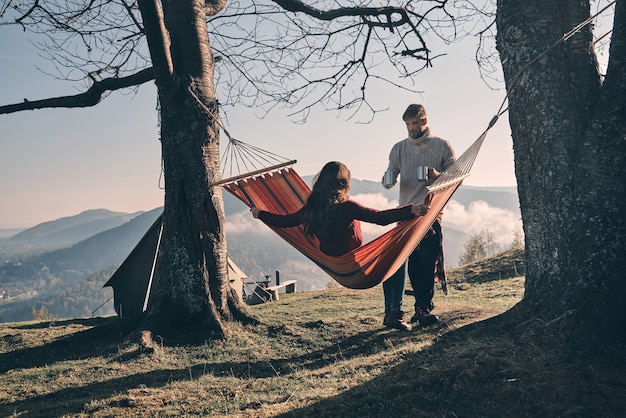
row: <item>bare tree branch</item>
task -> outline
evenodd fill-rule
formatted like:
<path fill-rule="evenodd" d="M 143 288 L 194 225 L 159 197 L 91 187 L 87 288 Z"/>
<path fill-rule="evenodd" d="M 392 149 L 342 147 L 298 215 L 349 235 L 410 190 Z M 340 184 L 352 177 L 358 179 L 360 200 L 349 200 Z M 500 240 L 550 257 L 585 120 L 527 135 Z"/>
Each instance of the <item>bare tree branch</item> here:
<path fill-rule="evenodd" d="M 400 26 L 406 23 L 408 19 L 405 8 L 399 7 L 394 7 L 390 6 L 382 7 L 343 7 L 326 11 L 315 8 L 304 3 L 298 0 L 272 0 L 286 11 L 295 12 L 300 12 L 319 20 L 329 21 L 348 16 L 352 17 L 359 16 L 363 18 L 368 17 L 375 17 L 386 16 L 386 23 L 381 23 L 369 22 L 374 26 L 380 26 L 387 27 L 391 29 L 396 26 Z M 391 18 L 395 14 L 400 15 L 400 20 L 394 22 Z"/>
<path fill-rule="evenodd" d="M 119 78 L 110 78 L 94 82 L 86 92 L 74 95 L 31 101 L 24 99 L 24 102 L 15 104 L 0 106 L 0 114 L 8 114 L 26 110 L 30 110 L 46 108 L 65 108 L 88 107 L 93 106 L 99 103 L 104 93 L 139 85 L 155 79 L 152 68 L 147 68 L 133 75 Z"/>
<path fill-rule="evenodd" d="M 434 34 L 441 39 L 448 27 L 454 28 L 456 18 L 446 10 L 447 1 L 409 1 L 402 6 L 366 7 L 354 7 L 352 2 L 345 7 L 334 7 L 341 2 L 316 2 L 314 7 L 299 0 L 273 0 L 272 4 L 255 3 L 251 5 L 235 0 L 230 0 L 225 12 L 208 20 L 213 49 L 224 59 L 216 68 L 221 105 L 242 104 L 267 112 L 277 106 L 297 109 L 291 115 L 299 114 L 303 122 L 311 108 L 317 106 L 332 110 L 358 112 L 363 102 L 374 113 L 366 97 L 370 84 L 401 86 L 413 92 L 406 82 L 424 69 L 432 66 L 433 55 L 425 40 Z M 325 11 L 317 5 L 329 5 Z"/>
<path fill-rule="evenodd" d="M 290 109 L 304 121 L 311 108 L 316 107 L 354 114 L 365 108 L 374 115 L 377 111 L 367 99 L 367 92 L 384 84 L 413 91 L 414 76 L 433 65 L 433 61 L 442 54 L 435 51 L 442 43 L 434 44 L 433 38 L 446 44 L 456 39 L 462 25 L 470 19 L 468 10 L 480 10 L 469 0 L 409 0 L 403 3 L 358 7 L 350 0 L 282 0 L 206 0 L 204 4 L 211 47 L 215 60 L 216 93 L 222 107 L 242 104 L 266 113 L 278 106 Z M 38 0 L 20 0 L 12 11 L 12 22 L 47 38 L 39 46 L 49 65 L 44 72 L 69 81 L 91 83 L 113 77 L 123 77 L 148 67 L 165 70 L 158 77 L 160 86 L 167 85 L 161 81 L 168 77 L 175 83 L 177 76 L 169 54 L 169 34 L 159 9 L 159 0 L 74 0 L 42 2 Z M 451 10 L 460 10 L 465 5 L 464 16 L 455 15 Z"/>
<path fill-rule="evenodd" d="M 227 0 L 205 0 L 205 6 L 204 10 L 207 16 L 212 16 L 216 14 L 222 10 L 226 5 L 227 4 Z"/>
<path fill-rule="evenodd" d="M 172 85 L 173 67 L 170 49 L 170 41 L 165 26 L 160 2 L 155 0 L 139 0 L 138 2 L 141 8 L 141 12 L 143 19 L 144 28 L 154 68 L 156 68 L 155 75 L 158 84 L 162 86 Z"/>

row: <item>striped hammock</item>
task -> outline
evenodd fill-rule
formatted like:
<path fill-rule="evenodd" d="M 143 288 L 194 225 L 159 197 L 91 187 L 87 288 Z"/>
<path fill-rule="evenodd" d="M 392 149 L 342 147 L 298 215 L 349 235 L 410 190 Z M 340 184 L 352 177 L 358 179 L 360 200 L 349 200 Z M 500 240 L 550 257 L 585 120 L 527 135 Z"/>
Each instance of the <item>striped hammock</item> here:
<path fill-rule="evenodd" d="M 317 265 L 339 283 L 347 288 L 364 289 L 373 287 L 385 281 L 401 267 L 429 230 L 455 191 L 469 174 L 470 170 L 487 133 L 488 129 L 428 188 L 429 192 L 425 203 L 430 204 L 430 211 L 424 216 L 402 222 L 379 237 L 341 256 L 329 256 L 320 251 L 317 239 L 306 234 L 302 226 L 287 228 L 269 227 L 276 233 Z M 298 210 L 305 204 L 311 190 L 293 168 L 280 168 L 275 171 L 258 175 L 234 177 L 217 182 L 212 185 L 221 184 L 229 192 L 249 207 L 256 207 L 262 210 L 278 214 L 288 214 Z"/>
<path fill-rule="evenodd" d="M 428 231 L 445 205 L 460 183 L 460 182 L 439 192 L 429 194 L 431 210 L 425 216 L 402 222 L 379 237 L 350 252 L 338 257 L 329 256 L 320 251 L 317 239 L 306 234 L 302 226 L 287 228 L 270 227 L 280 236 L 321 268 L 343 286 L 354 289 L 363 289 L 373 287 L 383 282 L 400 268 Z M 310 192 L 309 188 L 295 170 L 289 168 L 228 184 L 223 187 L 248 206 L 279 214 L 294 213 L 304 205 Z"/>

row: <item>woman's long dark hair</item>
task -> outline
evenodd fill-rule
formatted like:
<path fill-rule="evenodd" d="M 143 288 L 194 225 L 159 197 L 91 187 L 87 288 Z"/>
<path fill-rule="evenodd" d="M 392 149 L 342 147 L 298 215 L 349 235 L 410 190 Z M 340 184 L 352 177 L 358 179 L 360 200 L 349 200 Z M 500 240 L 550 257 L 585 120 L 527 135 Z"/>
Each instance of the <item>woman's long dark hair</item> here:
<path fill-rule="evenodd" d="M 332 161 L 327 163 L 317 175 L 314 180 L 312 191 L 307 201 L 307 213 L 306 220 L 304 224 L 305 230 L 308 234 L 315 235 L 327 231 L 334 218 L 334 211 L 338 204 L 345 202 L 348 198 L 348 192 L 350 188 L 351 177 L 350 172 L 344 164 L 336 161 Z"/>

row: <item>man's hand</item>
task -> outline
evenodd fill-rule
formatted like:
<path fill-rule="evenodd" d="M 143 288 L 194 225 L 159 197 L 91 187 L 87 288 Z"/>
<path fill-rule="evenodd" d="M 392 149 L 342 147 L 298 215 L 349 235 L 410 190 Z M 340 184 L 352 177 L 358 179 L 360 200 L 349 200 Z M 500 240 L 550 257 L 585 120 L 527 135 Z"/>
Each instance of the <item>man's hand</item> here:
<path fill-rule="evenodd" d="M 435 180 L 443 174 L 443 173 L 438 171 L 435 169 L 431 167 L 429 167 L 428 172 L 428 179 L 431 180 Z"/>

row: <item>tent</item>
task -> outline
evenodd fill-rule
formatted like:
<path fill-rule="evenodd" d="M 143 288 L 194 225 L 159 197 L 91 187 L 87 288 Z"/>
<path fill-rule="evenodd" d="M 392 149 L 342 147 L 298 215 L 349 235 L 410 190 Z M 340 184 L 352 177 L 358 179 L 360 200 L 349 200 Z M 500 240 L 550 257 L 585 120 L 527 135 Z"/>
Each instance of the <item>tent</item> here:
<path fill-rule="evenodd" d="M 114 292 L 114 308 L 120 318 L 126 318 L 141 314 L 146 311 L 150 304 L 159 279 L 159 248 L 161 240 L 162 226 L 162 214 L 152 225 L 126 259 L 104 285 L 112 287 Z M 228 256 L 228 271 L 230 284 L 243 301 L 243 280 L 248 277 Z"/>

